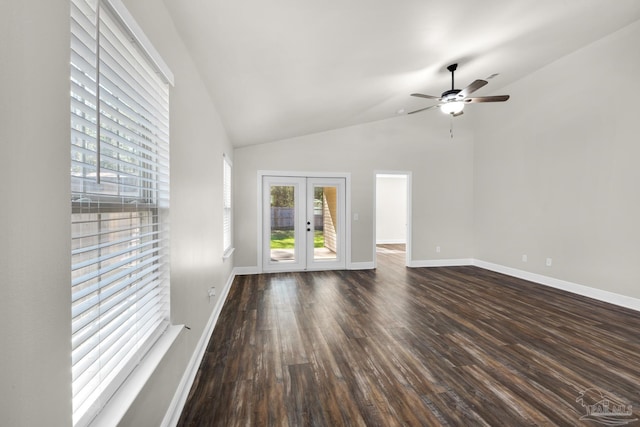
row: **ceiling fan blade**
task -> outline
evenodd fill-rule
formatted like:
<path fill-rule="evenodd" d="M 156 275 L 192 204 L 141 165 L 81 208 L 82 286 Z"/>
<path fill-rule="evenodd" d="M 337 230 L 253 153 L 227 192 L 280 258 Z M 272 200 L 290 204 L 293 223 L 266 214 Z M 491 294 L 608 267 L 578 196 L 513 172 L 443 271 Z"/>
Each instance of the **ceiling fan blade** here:
<path fill-rule="evenodd" d="M 460 116 L 461 115 L 465 113 L 462 111 L 459 112 L 451 115 L 454 117 Z"/>
<path fill-rule="evenodd" d="M 417 93 L 412 93 L 411 96 L 423 98 L 440 100 L 441 98 L 439 97 L 428 95 Z"/>
<path fill-rule="evenodd" d="M 488 82 L 484 80 L 475 80 L 475 81 L 465 88 L 460 91 L 456 96 L 459 100 L 465 98 L 472 93 L 484 86 L 488 84 Z"/>
<path fill-rule="evenodd" d="M 433 105 L 435 106 L 431 106 L 417 110 L 407 113 L 409 114 L 413 114 L 424 111 L 435 108 L 439 107 L 439 105 Z"/>
<path fill-rule="evenodd" d="M 502 102 L 506 101 L 511 97 L 508 95 L 501 95 L 497 96 L 487 96 L 483 97 L 467 98 L 463 101 L 466 103 L 474 103 L 495 102 Z"/>

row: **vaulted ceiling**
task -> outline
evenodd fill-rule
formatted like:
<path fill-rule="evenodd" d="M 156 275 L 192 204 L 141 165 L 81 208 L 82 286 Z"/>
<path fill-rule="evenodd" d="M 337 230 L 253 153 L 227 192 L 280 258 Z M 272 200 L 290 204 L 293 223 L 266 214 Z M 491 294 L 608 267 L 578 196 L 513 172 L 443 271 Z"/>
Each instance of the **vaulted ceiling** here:
<path fill-rule="evenodd" d="M 447 64 L 458 63 L 455 86 L 461 89 L 472 81 L 499 74 L 476 95 L 501 94 L 502 87 L 640 18 L 640 1 L 636 0 L 394 0 L 164 0 L 214 100 L 233 144 L 239 146 L 268 142 L 393 117 L 431 104 L 429 100 L 409 97 L 412 92 L 439 95 L 451 85 Z M 582 70 L 566 70 L 571 75 Z"/>

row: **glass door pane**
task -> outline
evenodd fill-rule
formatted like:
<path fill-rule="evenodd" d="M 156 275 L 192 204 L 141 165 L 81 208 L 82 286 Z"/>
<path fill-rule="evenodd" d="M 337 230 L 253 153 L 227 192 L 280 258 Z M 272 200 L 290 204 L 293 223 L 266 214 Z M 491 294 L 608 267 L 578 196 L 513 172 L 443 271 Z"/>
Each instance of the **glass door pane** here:
<path fill-rule="evenodd" d="M 295 230 L 295 186 L 273 185 L 270 188 L 270 229 L 269 254 L 271 262 L 295 262 L 295 245 L 296 241 Z"/>
<path fill-rule="evenodd" d="M 307 269 L 315 270 L 322 269 L 345 269 L 344 243 L 345 199 L 345 178 L 307 178 L 307 227 L 309 228 L 307 240 Z"/>
<path fill-rule="evenodd" d="M 263 270 L 268 271 L 289 271 L 302 270 L 306 267 L 305 218 L 305 200 L 306 182 L 305 178 L 287 177 L 278 177 L 264 176 L 263 181 Z"/>
<path fill-rule="evenodd" d="M 336 186 L 313 186 L 313 215 L 314 233 L 313 260 L 337 260 L 337 232 L 338 228 L 337 201 L 337 196 L 338 190 Z"/>

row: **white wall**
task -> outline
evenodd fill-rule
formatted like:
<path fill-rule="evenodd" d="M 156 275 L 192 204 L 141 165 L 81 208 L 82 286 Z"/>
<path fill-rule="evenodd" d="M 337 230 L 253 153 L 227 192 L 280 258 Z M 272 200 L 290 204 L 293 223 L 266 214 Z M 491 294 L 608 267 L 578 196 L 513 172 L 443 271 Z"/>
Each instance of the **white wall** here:
<path fill-rule="evenodd" d="M 352 235 L 352 263 L 372 263 L 374 248 L 373 224 L 375 180 L 375 171 L 384 170 L 412 171 L 415 184 L 413 188 L 413 259 L 418 260 L 469 258 L 473 252 L 472 210 L 473 146 L 465 115 L 456 119 L 455 139 L 451 139 L 449 133 L 449 119 L 438 112 L 411 115 L 260 145 L 235 149 L 235 204 L 234 211 L 236 246 L 236 266 L 257 268 L 257 211 L 257 170 L 272 170 L 352 173 L 352 213 L 358 213 L 360 220 L 354 221 L 351 217 Z M 435 246 L 441 246 L 443 252 L 435 253 Z"/>
<path fill-rule="evenodd" d="M 69 64 L 70 28 L 68 0 L 37 1 L 24 0 L 0 2 L 1 94 L 0 101 L 0 180 L 2 199 L 0 214 L 0 340 L 0 424 L 10 426 L 71 426 L 71 382 L 70 197 Z M 171 306 L 173 323 L 186 323 L 192 330 L 182 332 L 120 425 L 125 426 L 159 426 L 215 304 L 216 298 L 209 299 L 206 292 L 210 286 L 222 287 L 230 274 L 232 260 L 222 262 L 222 152 L 232 155 L 232 150 L 215 108 L 162 3 L 151 0 L 124 0 L 127 6 L 175 74 L 176 85 L 171 91 Z"/>
<path fill-rule="evenodd" d="M 395 243 L 406 243 L 407 229 L 407 176 L 398 174 L 396 175 L 378 175 L 376 181 L 376 214 L 375 218 L 376 226 L 376 244 Z"/>
<path fill-rule="evenodd" d="M 511 99 L 496 110 L 484 109 L 476 118 L 475 228 L 477 237 L 476 258 L 486 261 L 633 297 L 640 298 L 640 191 L 638 187 L 640 180 L 640 103 L 633 98 L 640 90 L 640 58 L 637 45 L 640 38 L 640 21 L 629 26 L 534 73 L 500 92 L 511 93 Z M 552 267 L 545 266 L 546 258 L 552 258 Z M 529 257 L 526 263 L 521 260 L 524 253 Z"/>
<path fill-rule="evenodd" d="M 69 0 L 36 1 L 24 0 L 0 2 L 0 165 L 0 343 L 0 424 L 10 426 L 71 425 L 71 334 L 70 213 L 69 46 Z"/>

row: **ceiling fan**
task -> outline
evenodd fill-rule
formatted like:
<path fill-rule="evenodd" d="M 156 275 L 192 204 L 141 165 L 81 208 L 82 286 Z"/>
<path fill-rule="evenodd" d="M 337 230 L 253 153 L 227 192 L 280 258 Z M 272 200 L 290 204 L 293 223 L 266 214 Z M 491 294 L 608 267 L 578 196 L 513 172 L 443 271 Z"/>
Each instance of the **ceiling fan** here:
<path fill-rule="evenodd" d="M 446 68 L 451 72 L 452 88 L 442 93 L 440 97 L 416 93 L 411 94 L 411 96 L 436 100 L 441 101 L 440 104 L 435 105 L 413 111 L 407 114 L 412 114 L 436 108 L 440 108 L 443 113 L 450 114 L 455 117 L 463 114 L 463 109 L 465 104 L 470 103 L 499 102 L 503 102 L 509 100 L 509 95 L 488 96 L 480 97 L 469 97 L 469 95 L 489 83 L 484 80 L 476 80 L 465 88 L 461 90 L 455 89 L 454 82 L 454 73 L 457 68 L 458 64 L 452 64 Z"/>

